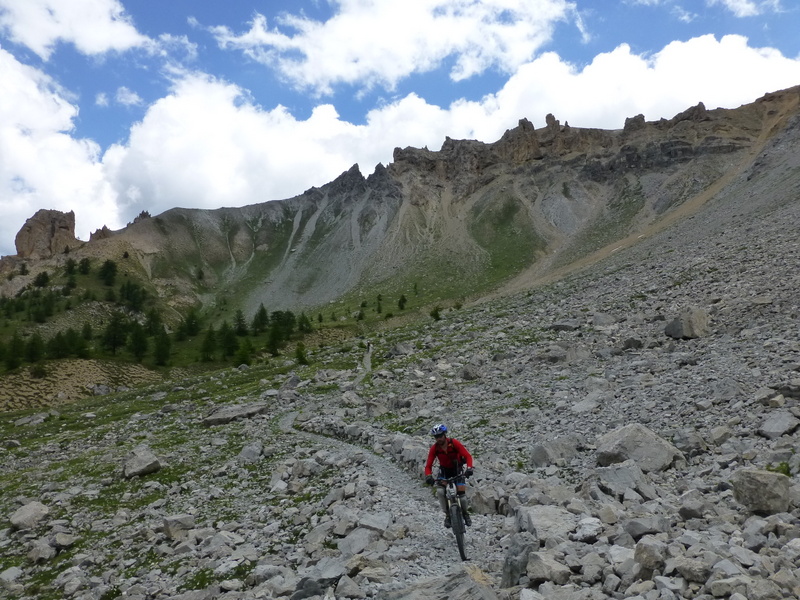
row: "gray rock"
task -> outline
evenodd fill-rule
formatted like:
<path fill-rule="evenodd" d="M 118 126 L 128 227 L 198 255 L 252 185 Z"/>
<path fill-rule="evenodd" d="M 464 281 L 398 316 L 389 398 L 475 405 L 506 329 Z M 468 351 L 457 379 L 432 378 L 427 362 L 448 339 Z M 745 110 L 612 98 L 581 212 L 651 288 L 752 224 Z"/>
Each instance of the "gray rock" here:
<path fill-rule="evenodd" d="M 243 447 L 238 456 L 241 461 L 248 463 L 254 463 L 260 460 L 263 450 L 263 445 L 259 440 L 254 442 L 250 443 Z"/>
<path fill-rule="evenodd" d="M 556 539 L 565 540 L 569 538 L 570 532 L 574 531 L 578 523 L 579 517 L 558 506 L 546 505 L 542 506 L 521 506 L 516 509 L 516 520 L 519 531 L 526 531 L 536 535 L 543 543 L 550 539 Z"/>
<path fill-rule="evenodd" d="M 790 479 L 782 474 L 752 469 L 741 469 L 732 474 L 731 482 L 735 499 L 753 513 L 766 515 L 785 512 L 789 509 L 790 493 Z"/>
<path fill-rule="evenodd" d="M 343 575 L 338 582 L 335 589 L 336 598 L 366 598 L 367 596 L 366 592 L 352 579 L 346 575 Z"/>
<path fill-rule="evenodd" d="M 202 420 L 203 424 L 209 426 L 225 424 L 235 420 L 246 419 L 265 413 L 268 409 L 268 404 L 260 402 L 243 405 L 224 406 L 213 411 Z"/>
<path fill-rule="evenodd" d="M 603 491 L 621 500 L 630 489 L 647 499 L 655 499 L 658 495 L 652 484 L 637 463 L 632 460 L 627 460 L 623 462 L 606 467 L 598 467 L 595 471 L 599 485 Z"/>
<path fill-rule="evenodd" d="M 535 585 L 539 584 L 546 581 L 561 585 L 566 584 L 569 580 L 571 573 L 570 569 L 566 566 L 560 563 L 551 555 L 545 552 L 531 552 L 528 558 L 527 571 L 527 575 L 530 581 Z"/>
<path fill-rule="evenodd" d="M 689 307 L 682 311 L 678 317 L 677 317 L 667 325 L 664 331 L 667 336 L 676 339 L 693 339 L 707 336 L 711 333 L 710 322 L 710 315 L 706 310 L 698 307 Z"/>
<path fill-rule="evenodd" d="M 34 501 L 26 504 L 15 511 L 10 517 L 10 521 L 13 528 L 18 529 L 34 529 L 49 515 L 50 511 L 47 506 L 38 501 Z"/>
<path fill-rule="evenodd" d="M 683 455 L 677 448 L 654 433 L 646 427 L 638 423 L 634 423 L 619 428 L 600 437 L 597 441 L 597 461 L 600 466 L 606 466 L 632 459 L 644 472 L 659 471 L 665 470 L 674 464 L 676 460 L 683 459 Z"/>
<path fill-rule="evenodd" d="M 134 449 L 126 458 L 123 467 L 123 477 L 130 478 L 141 476 L 157 472 L 161 469 L 161 462 L 148 446 L 143 445 Z"/>
<path fill-rule="evenodd" d="M 560 459 L 568 460 L 578 455 L 579 449 L 583 444 L 583 439 L 578 434 L 571 434 L 545 441 L 536 445 L 532 448 L 530 457 L 533 467 L 544 467 L 554 463 Z"/>
<path fill-rule="evenodd" d="M 504 560 L 501 584 L 501 588 L 507 588 L 518 585 L 521 576 L 527 573 L 527 569 L 528 559 L 531 552 L 539 548 L 539 541 L 534 534 L 526 531 L 518 533 L 512 535 L 509 543 L 509 547 Z"/>
<path fill-rule="evenodd" d="M 18 567 L 14 566 L 6 569 L 0 573 L 0 582 L 10 583 L 15 581 L 23 575 L 23 571 Z"/>
<path fill-rule="evenodd" d="M 795 417 L 790 411 L 776 411 L 767 418 L 758 429 L 759 434 L 768 439 L 776 439 L 789 434 L 796 430 L 800 424 L 800 420 Z"/>
<path fill-rule="evenodd" d="M 168 539 L 173 540 L 182 540 L 187 538 L 189 531 L 195 528 L 195 519 L 194 515 L 184 513 L 170 516 L 164 518 L 163 523 L 164 532 Z"/>
<path fill-rule="evenodd" d="M 357 554 L 364 550 L 374 541 L 380 537 L 376 531 L 362 527 L 357 527 L 337 543 L 338 547 L 341 553 L 346 556 Z"/>
<path fill-rule="evenodd" d="M 500 600 L 498 594 L 486 583 L 476 581 L 464 569 L 458 568 L 446 576 L 426 578 L 399 590 L 379 591 L 375 600 L 441 600 L 445 598 L 457 598 L 461 600 Z"/>

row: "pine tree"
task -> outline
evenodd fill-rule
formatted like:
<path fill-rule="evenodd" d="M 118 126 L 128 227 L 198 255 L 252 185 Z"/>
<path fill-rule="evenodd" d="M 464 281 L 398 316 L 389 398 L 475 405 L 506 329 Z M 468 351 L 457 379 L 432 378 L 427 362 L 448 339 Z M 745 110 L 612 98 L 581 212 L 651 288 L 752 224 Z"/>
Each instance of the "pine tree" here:
<path fill-rule="evenodd" d="M 155 335 L 154 357 L 155 365 L 164 366 L 168 364 L 171 350 L 171 341 L 166 331 L 162 328 L 159 333 Z"/>
<path fill-rule="evenodd" d="M 124 345 L 127 337 L 127 323 L 123 314 L 116 310 L 112 315 L 108 325 L 104 331 L 102 340 L 103 346 L 113 354 L 116 354 L 116 350 Z"/>
<path fill-rule="evenodd" d="M 295 357 L 299 365 L 308 365 L 309 361 L 307 357 L 305 347 L 303 342 L 298 342 L 295 351 Z"/>
<path fill-rule="evenodd" d="M 234 358 L 235 364 L 239 365 L 243 364 L 250 365 L 252 360 L 252 355 L 254 350 L 251 342 L 249 338 L 244 338 L 241 342 Z"/>
<path fill-rule="evenodd" d="M 298 331 L 305 334 L 313 331 L 312 323 L 308 316 L 302 311 L 297 320 L 297 325 Z"/>
<path fill-rule="evenodd" d="M 160 314 L 155 308 L 151 308 L 147 313 L 144 327 L 149 336 L 158 336 L 159 333 L 164 330 L 163 323 Z"/>
<path fill-rule="evenodd" d="M 199 316 L 195 308 L 193 307 L 188 311 L 186 316 L 183 321 L 185 328 L 185 334 L 190 337 L 198 335 L 201 329 L 201 325 Z"/>
<path fill-rule="evenodd" d="M 30 363 L 37 363 L 44 358 L 45 350 L 45 345 L 41 335 L 36 331 L 29 339 L 25 346 L 25 359 Z"/>
<path fill-rule="evenodd" d="M 269 324 L 269 318 L 268 313 L 262 302 L 253 318 L 251 325 L 251 329 L 254 335 L 257 335 L 266 331 Z"/>
<path fill-rule="evenodd" d="M 227 321 L 223 321 L 218 333 L 219 346 L 221 347 L 223 357 L 227 358 L 233 356 L 238 349 L 239 343 L 234 329 L 229 325 Z"/>
<path fill-rule="evenodd" d="M 54 359 L 62 359 L 68 357 L 70 353 L 69 344 L 65 334 L 61 332 L 57 332 L 46 344 L 46 353 L 49 358 Z"/>
<path fill-rule="evenodd" d="M 206 362 L 214 360 L 214 355 L 217 349 L 217 337 L 213 325 L 209 325 L 208 329 L 202 343 L 201 350 L 201 360 Z"/>
<path fill-rule="evenodd" d="M 117 273 L 117 265 L 113 260 L 107 259 L 100 268 L 98 272 L 98 276 L 105 285 L 110 287 L 114 285 L 115 280 Z"/>
<path fill-rule="evenodd" d="M 16 331 L 15 331 L 7 347 L 5 355 L 5 363 L 8 370 L 13 370 L 20 366 L 25 349 L 25 343 Z"/>
<path fill-rule="evenodd" d="M 148 349 L 148 344 L 147 333 L 144 327 L 135 321 L 131 324 L 128 347 L 137 362 L 141 362 L 145 355 Z"/>
<path fill-rule="evenodd" d="M 266 346 L 267 351 L 274 356 L 278 356 L 281 342 L 281 335 L 277 323 L 273 322 L 270 326 Z"/>
<path fill-rule="evenodd" d="M 247 324 L 242 309 L 237 309 L 234 317 L 234 321 L 233 328 L 236 336 L 242 337 L 247 336 L 249 333 Z"/>

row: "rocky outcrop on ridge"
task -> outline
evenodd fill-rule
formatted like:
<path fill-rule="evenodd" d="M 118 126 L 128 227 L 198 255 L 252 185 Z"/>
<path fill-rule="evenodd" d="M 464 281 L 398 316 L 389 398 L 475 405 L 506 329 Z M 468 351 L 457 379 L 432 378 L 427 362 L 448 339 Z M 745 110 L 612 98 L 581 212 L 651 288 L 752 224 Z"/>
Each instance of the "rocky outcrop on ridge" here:
<path fill-rule="evenodd" d="M 28 219 L 18 233 L 15 239 L 17 254 L 20 258 L 44 259 L 73 250 L 84 243 L 75 238 L 75 215 L 73 211 L 66 213 L 56 210 L 41 209 Z"/>
<path fill-rule="evenodd" d="M 0 499 L 0 585 L 9 598 L 46 594 L 79 600 L 110 598 L 203 600 L 372 598 L 378 600 L 461 598 L 517 600 L 775 600 L 800 597 L 800 341 L 800 241 L 800 155 L 797 137 L 786 132 L 764 150 L 755 169 L 741 172 L 720 195 L 700 212 L 549 285 L 442 314 L 440 320 L 370 335 L 364 344 L 315 350 L 309 368 L 291 363 L 237 369 L 119 394 L 108 401 L 20 419 L 3 431 L 0 472 L 6 485 Z M 474 453 L 476 468 L 469 490 L 474 525 L 467 531 L 468 562 L 462 563 L 430 490 L 422 484 L 421 469 L 430 439 L 427 430 L 441 421 Z M 792 194 L 776 194 L 769 173 L 778 164 Z M 146 475 L 126 470 L 135 457 L 145 457 Z"/>

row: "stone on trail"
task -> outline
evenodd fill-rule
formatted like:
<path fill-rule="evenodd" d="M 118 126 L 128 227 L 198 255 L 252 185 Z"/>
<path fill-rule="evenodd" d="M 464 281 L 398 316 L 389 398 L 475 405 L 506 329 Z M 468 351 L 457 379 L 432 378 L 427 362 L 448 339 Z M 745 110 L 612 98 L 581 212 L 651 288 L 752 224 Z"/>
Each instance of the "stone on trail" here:
<path fill-rule="evenodd" d="M 441 577 L 422 579 L 416 583 L 398 590 L 378 592 L 376 600 L 440 600 L 446 598 L 457 598 L 461 600 L 499 600 L 499 596 L 491 588 L 488 584 L 476 580 L 467 569 L 457 568 L 451 574 Z"/>

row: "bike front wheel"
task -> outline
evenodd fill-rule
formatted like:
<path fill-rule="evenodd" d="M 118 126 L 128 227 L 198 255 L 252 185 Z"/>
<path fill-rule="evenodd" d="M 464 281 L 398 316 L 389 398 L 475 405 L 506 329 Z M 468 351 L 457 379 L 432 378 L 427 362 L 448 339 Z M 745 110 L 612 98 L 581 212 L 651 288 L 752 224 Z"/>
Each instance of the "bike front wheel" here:
<path fill-rule="evenodd" d="M 464 540 L 465 526 L 460 506 L 456 503 L 451 503 L 449 508 L 451 524 L 452 529 L 455 536 L 459 552 L 461 559 L 465 561 L 468 560 L 465 551 L 465 544 Z"/>

